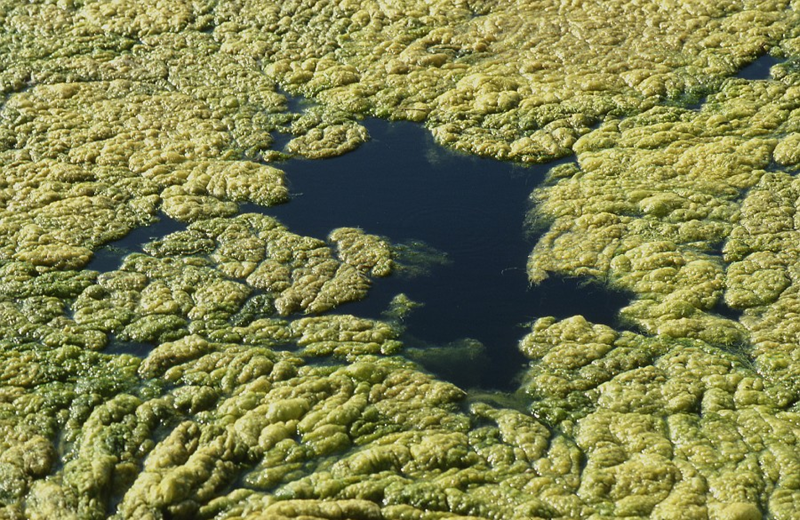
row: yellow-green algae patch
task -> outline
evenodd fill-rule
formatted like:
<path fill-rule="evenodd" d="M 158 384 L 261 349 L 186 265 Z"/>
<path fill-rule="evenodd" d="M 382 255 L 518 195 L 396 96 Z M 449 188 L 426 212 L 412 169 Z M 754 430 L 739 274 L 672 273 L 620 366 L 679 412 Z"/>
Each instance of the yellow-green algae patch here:
<path fill-rule="evenodd" d="M 773 398 L 767 390 L 765 380 L 740 357 L 698 340 L 650 338 L 629 332 L 619 333 L 606 326 L 589 323 L 579 316 L 559 322 L 551 318 L 539 319 L 522 343 L 523 352 L 534 361 L 525 388 L 534 397 L 533 414 L 558 424 L 572 435 L 587 459 L 577 494 L 609 517 L 674 518 L 761 518 L 763 507 L 775 518 L 791 518 L 796 514 L 800 493 L 796 477 L 800 461 L 795 445 L 800 432 L 797 413 L 785 411 L 781 400 Z"/>
<path fill-rule="evenodd" d="M 533 361 L 525 382 L 535 415 L 570 432 L 588 457 L 579 496 L 609 499 L 607 515 L 666 518 L 680 508 L 688 517 L 707 518 L 791 518 L 797 512 L 796 451 L 798 386 L 797 380 L 796 200 L 795 157 L 798 98 L 797 76 L 786 66 L 775 71 L 780 81 L 729 80 L 697 110 L 657 107 L 625 120 L 608 120 L 576 142 L 577 163 L 552 169 L 546 186 L 533 191 L 532 223 L 546 229 L 529 258 L 529 276 L 536 283 L 552 273 L 584 277 L 630 292 L 633 301 L 621 311 L 621 318 L 650 336 L 618 331 L 575 317 L 559 322 L 551 318 L 539 319 L 520 346 Z M 718 311 L 722 302 L 744 312 L 739 319 Z"/>
<path fill-rule="evenodd" d="M 301 518 L 342 519 L 534 518 L 791 519 L 800 510 L 798 436 L 796 234 L 797 90 L 792 60 L 775 70 L 776 81 L 723 80 L 764 52 L 798 56 L 795 6 L 779 1 L 602 2 L 590 5 L 522 1 L 342 2 L 314 1 L 144 2 L 133 0 L 30 3 L 0 0 L 0 516 L 7 518 Z M 483 403 L 402 358 L 399 323 L 324 312 L 366 295 L 372 280 L 400 267 L 389 241 L 352 227 L 332 231 L 328 241 L 294 234 L 269 216 L 237 215 L 239 201 L 270 205 L 288 199 L 282 172 L 264 163 L 291 154 L 317 159 L 350 151 L 369 137 L 357 118 L 368 115 L 425 122 L 440 143 L 471 153 L 534 162 L 578 152 L 578 165 L 553 169 L 548 186 L 534 193 L 536 220 L 549 226 L 528 264 L 534 282 L 552 272 L 600 279 L 634 295 L 622 316 L 641 332 L 620 332 L 579 318 L 537 320 L 520 346 L 532 363 L 523 385 L 532 413 Z M 82 271 L 97 248 L 155 220 L 159 211 L 188 224 L 188 229 L 154 241 L 110 272 Z M 294 115 L 276 85 L 319 103 Z M 739 321 L 714 311 L 721 300 L 745 313 Z M 283 151 L 271 149 L 275 131 L 293 136 Z M 715 92 L 700 111 L 675 108 Z"/>
<path fill-rule="evenodd" d="M 597 3 L 452 1 L 408 2 L 297 1 L 273 3 L 253 0 L 222 3 L 215 11 L 218 35 L 225 51 L 243 57 L 270 57 L 263 70 L 293 93 L 301 93 L 348 112 L 370 113 L 383 117 L 425 122 L 439 142 L 467 152 L 500 158 L 534 162 L 569 154 L 574 141 L 605 116 L 639 112 L 667 99 L 697 99 L 718 84 L 719 77 L 730 75 L 795 30 L 795 14 L 784 1 L 720 2 L 711 1 L 663 2 L 618 1 Z"/>
<path fill-rule="evenodd" d="M 208 106 L 186 95 L 157 90 L 151 85 L 118 80 L 110 82 L 75 83 L 36 87 L 9 100 L 3 107 L 4 124 L 13 131 L 15 143 L 0 153 L 0 161 L 3 165 L 3 258 L 29 262 L 43 269 L 75 269 L 84 266 L 99 245 L 122 237 L 133 228 L 153 222 L 158 209 L 179 220 L 191 221 L 203 216 L 236 214 L 238 201 L 251 201 L 269 205 L 287 200 L 282 171 L 256 162 L 230 160 L 240 153 L 223 123 L 215 118 Z"/>
<path fill-rule="evenodd" d="M 800 396 L 794 376 L 796 349 L 795 318 L 792 308 L 797 250 L 795 243 L 795 180 L 789 173 L 775 170 L 775 164 L 793 167 L 785 152 L 795 137 L 798 90 L 795 75 L 788 75 L 780 82 L 731 80 L 698 111 L 657 107 L 639 116 L 619 121 L 609 121 L 577 142 L 578 166 L 552 171 L 551 184 L 534 192 L 534 219 L 549 222 L 549 227 L 531 254 L 528 265 L 531 278 L 536 282 L 553 272 L 594 278 L 632 293 L 633 301 L 621 311 L 623 318 L 651 334 L 677 338 L 697 338 L 719 346 L 740 346 L 756 362 L 759 373 L 770 381 L 773 390 L 788 405 Z M 722 302 L 745 313 L 740 320 L 726 318 L 715 311 Z"/>
<path fill-rule="evenodd" d="M 568 154 L 573 142 L 604 116 L 637 112 L 668 99 L 697 98 L 784 38 L 794 37 L 795 13 L 784 1 L 769 0 L 738 3 L 695 0 L 680 3 L 623 1 L 563 6 L 560 2 L 409 1 L 404 3 L 311 1 L 274 2 L 251 0 L 150 5 L 139 2 L 93 2 L 19 6 L 7 0 L 1 9 L 4 29 L 0 43 L 4 49 L 0 85 L 5 93 L 22 90 L 30 81 L 48 83 L 122 79 L 148 82 L 202 99 L 227 116 L 226 123 L 245 149 L 258 149 L 270 140 L 269 117 L 253 110 L 274 94 L 264 80 L 275 79 L 290 91 L 315 98 L 336 115 L 311 132 L 301 130 L 292 147 L 311 156 L 349 148 L 363 139 L 363 130 L 347 119 L 356 113 L 426 122 L 441 143 L 480 155 L 536 161 Z"/>

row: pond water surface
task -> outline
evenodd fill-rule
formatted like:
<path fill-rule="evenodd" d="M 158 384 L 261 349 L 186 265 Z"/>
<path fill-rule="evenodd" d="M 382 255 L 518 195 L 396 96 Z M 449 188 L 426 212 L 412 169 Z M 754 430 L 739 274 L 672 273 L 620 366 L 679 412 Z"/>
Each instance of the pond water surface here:
<path fill-rule="evenodd" d="M 378 319 L 394 295 L 401 292 L 423 305 L 406 318 L 406 345 L 428 348 L 467 338 L 479 340 L 486 348 L 486 357 L 453 356 L 452 364 L 443 365 L 440 358 L 427 368 L 462 386 L 501 389 L 515 389 L 514 378 L 526 361 L 517 350 L 517 343 L 526 332 L 525 324 L 540 316 L 564 318 L 580 313 L 593 322 L 615 324 L 618 310 L 629 301 L 627 296 L 569 279 L 553 278 L 536 287 L 530 287 L 524 266 L 537 238 L 523 228 L 530 193 L 542 180 L 550 165 L 526 167 L 454 153 L 436 145 L 428 132 L 420 125 L 371 119 L 364 122 L 372 139 L 353 153 L 322 161 L 294 160 L 278 165 L 286 171 L 291 194 L 291 202 L 270 209 L 249 205 L 243 211 L 257 210 L 276 217 L 294 232 L 324 239 L 332 229 L 344 226 L 360 227 L 368 233 L 383 235 L 395 243 L 419 240 L 447 255 L 447 264 L 431 266 L 429 274 L 413 277 L 400 274 L 376 280 L 366 300 L 344 305 L 335 311 Z"/>
<path fill-rule="evenodd" d="M 277 218 L 294 233 L 324 239 L 337 227 L 358 227 L 369 233 L 384 236 L 396 244 L 424 242 L 447 260 L 430 265 L 424 274 L 397 273 L 383 279 L 376 279 L 366 300 L 343 305 L 333 312 L 380 319 L 395 295 L 402 293 L 422 305 L 404 319 L 405 332 L 402 338 L 410 356 L 444 379 L 464 387 L 511 391 L 518 387 L 517 377 L 528 362 L 516 348 L 531 321 L 543 316 L 554 316 L 560 319 L 579 314 L 590 321 L 621 327 L 616 318 L 620 308 L 628 303 L 629 297 L 583 281 L 553 277 L 532 288 L 527 280 L 526 261 L 538 236 L 523 227 L 530 193 L 543 179 L 552 164 L 527 167 L 455 153 L 436 145 L 428 132 L 420 125 L 371 119 L 364 122 L 372 139 L 357 150 L 336 158 L 316 161 L 295 159 L 275 165 L 285 170 L 292 200 L 285 204 L 269 208 L 243 203 L 240 212 L 260 212 Z M 159 223 L 132 231 L 127 237 L 98 251 L 88 268 L 100 271 L 118 269 L 124 255 L 142 251 L 143 244 L 187 227 L 161 214 Z M 151 346 L 113 341 L 108 352 L 125 352 L 145 356 Z M 476 356 L 475 339 L 484 347 L 483 353 Z"/>

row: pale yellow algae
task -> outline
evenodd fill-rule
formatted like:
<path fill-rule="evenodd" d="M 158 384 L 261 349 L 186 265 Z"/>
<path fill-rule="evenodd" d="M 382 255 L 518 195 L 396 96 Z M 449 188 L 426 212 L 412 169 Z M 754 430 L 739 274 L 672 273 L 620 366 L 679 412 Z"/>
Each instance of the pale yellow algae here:
<path fill-rule="evenodd" d="M 255 0 L 243 0 L 220 5 L 216 15 L 227 20 L 219 32 L 225 51 L 244 57 L 271 56 L 264 70 L 292 92 L 301 93 L 344 111 L 425 122 L 439 142 L 475 154 L 533 162 L 568 154 L 575 141 L 605 116 L 636 112 L 668 99 L 696 99 L 717 84 L 719 77 L 729 75 L 773 45 L 794 26 L 794 12 L 786 10 L 786 2 L 642 2 L 632 1 L 581 3 L 500 1 L 364 2 L 292 1 L 272 4 Z"/>
<path fill-rule="evenodd" d="M 797 184 L 800 102 L 796 58 L 800 53 L 796 4 L 782 1 L 595 2 L 467 1 L 89 1 L 0 2 L 0 518 L 19 519 L 471 519 L 603 519 L 791 520 L 800 512 L 800 382 Z M 414 303 L 398 295 L 383 321 L 338 313 L 415 254 L 364 228 L 335 228 L 327 238 L 298 235 L 270 216 L 240 213 L 240 202 L 269 206 L 289 199 L 282 172 L 269 163 L 290 156 L 325 158 L 351 151 L 369 138 L 360 118 L 371 116 L 424 122 L 439 143 L 468 153 L 535 163 L 575 153 L 578 162 L 552 168 L 546 185 L 534 192 L 531 221 L 544 232 L 528 260 L 534 283 L 552 274 L 580 277 L 626 291 L 632 298 L 620 315 L 634 331 L 621 331 L 580 318 L 537 318 L 519 348 L 531 360 L 517 396 L 472 395 L 427 373 L 409 358 L 448 364 L 460 354 L 479 357 L 484 347 L 472 340 L 403 355 L 402 318 Z M 85 268 L 100 247 L 160 218 L 161 213 L 188 227 L 155 240 L 102 274 Z M 759 82 L 727 78 L 765 52 L 788 59 Z M 309 99 L 291 113 L 284 91 Z M 743 313 L 740 320 L 718 312 L 721 301 Z M 291 138 L 283 150 L 272 149 L 276 132 Z"/>
<path fill-rule="evenodd" d="M 536 220 L 552 222 L 529 259 L 529 274 L 535 282 L 551 272 L 591 277 L 630 292 L 634 299 L 621 313 L 626 319 L 650 333 L 678 338 L 694 337 L 716 345 L 750 344 L 759 372 L 778 385 L 787 405 L 800 397 L 793 373 L 792 352 L 797 351 L 794 319 L 794 266 L 797 261 L 794 180 L 787 172 L 771 171 L 773 159 L 792 166 L 784 153 L 793 139 L 798 102 L 795 76 L 785 76 L 782 82 L 731 80 L 698 111 L 657 108 L 627 120 L 609 122 L 576 143 L 579 167 L 554 171 L 553 184 L 534 192 Z M 721 302 L 746 311 L 740 322 L 725 318 L 714 311 Z"/>
<path fill-rule="evenodd" d="M 800 456 L 796 449 L 800 414 L 784 411 L 781 400 L 772 398 L 762 377 L 737 356 L 698 340 L 652 339 L 628 332 L 618 333 L 606 326 L 591 324 L 579 316 L 558 322 L 551 318 L 538 320 L 522 344 L 523 352 L 536 362 L 528 375 L 527 390 L 535 399 L 533 413 L 559 424 L 573 435 L 588 460 L 577 495 L 611 517 L 680 518 L 761 518 L 763 507 L 776 518 L 793 518 L 800 498 L 796 478 Z"/>

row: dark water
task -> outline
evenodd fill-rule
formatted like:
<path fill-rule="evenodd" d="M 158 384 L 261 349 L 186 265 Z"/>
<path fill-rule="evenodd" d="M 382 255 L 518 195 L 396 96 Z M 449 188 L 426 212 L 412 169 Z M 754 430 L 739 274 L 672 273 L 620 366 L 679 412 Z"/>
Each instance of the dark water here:
<path fill-rule="evenodd" d="M 157 221 L 148 226 L 134 229 L 123 238 L 107 245 L 95 251 L 92 259 L 85 269 L 103 272 L 109 272 L 119 268 L 125 256 L 134 253 L 142 253 L 144 245 L 153 240 L 162 238 L 170 233 L 185 230 L 187 225 L 174 220 L 160 212 Z"/>
<path fill-rule="evenodd" d="M 743 311 L 739 309 L 735 309 L 730 307 L 725 303 L 723 299 L 720 300 L 715 307 L 711 309 L 711 312 L 719 315 L 725 318 L 735 321 L 741 321 L 743 315 Z"/>
<path fill-rule="evenodd" d="M 772 66 L 782 63 L 784 60 L 779 59 L 769 55 L 770 54 L 764 54 L 738 71 L 735 77 L 751 80 L 764 80 L 771 79 L 770 70 Z"/>
<path fill-rule="evenodd" d="M 147 343 L 132 342 L 128 341 L 123 341 L 112 335 L 109 339 L 108 345 L 103 352 L 107 354 L 128 354 L 130 355 L 144 358 L 154 349 L 154 345 Z"/>
<path fill-rule="evenodd" d="M 525 324 L 538 317 L 552 315 L 562 319 L 580 313 L 593 322 L 615 324 L 618 310 L 629 301 L 627 296 L 573 280 L 553 278 L 536 287 L 530 288 L 524 266 L 537 237 L 526 235 L 523 225 L 530 192 L 539 184 L 549 166 L 526 168 L 449 152 L 435 145 L 426 130 L 416 124 L 366 121 L 372 140 L 351 154 L 323 161 L 292 160 L 280 165 L 286 172 L 293 199 L 287 204 L 273 208 L 245 207 L 244 211 L 260 211 L 278 218 L 294 232 L 324 239 L 333 228 L 351 225 L 388 238 L 395 244 L 418 239 L 447 254 L 448 265 L 433 266 L 429 275 L 411 278 L 402 274 L 376 280 L 367 299 L 343 306 L 336 311 L 378 318 L 394 295 L 401 292 L 425 306 L 416 310 L 404 321 L 408 345 L 440 345 L 466 338 L 478 339 L 486 348 L 486 357 L 455 356 L 445 376 L 462 386 L 507 389 L 514 388 L 513 378 L 526 362 L 517 349 L 517 342 L 526 332 Z M 428 368 L 441 372 L 441 357 Z M 467 381 L 458 374 L 468 374 Z"/>
<path fill-rule="evenodd" d="M 289 203 L 268 209 L 252 204 L 241 205 L 241 212 L 259 212 L 276 217 L 293 232 L 323 239 L 336 227 L 351 226 L 386 237 L 394 244 L 420 240 L 446 255 L 447 262 L 431 265 L 427 274 L 412 276 L 401 272 L 384 279 L 376 279 L 367 299 L 344 305 L 335 311 L 380 319 L 394 296 L 401 292 L 423 305 L 404 319 L 404 340 L 414 358 L 434 373 L 461 386 L 501 390 L 516 390 L 515 378 L 527 363 L 516 347 L 528 329 L 525 325 L 542 316 L 568 317 L 579 313 L 592 322 L 617 325 L 617 311 L 629 301 L 629 297 L 585 282 L 555 277 L 530 288 L 524 266 L 537 238 L 523 229 L 529 194 L 541 182 L 550 166 L 525 167 L 453 153 L 435 145 L 427 131 L 415 124 L 367 120 L 371 141 L 350 154 L 323 161 L 293 160 L 277 165 L 286 171 L 292 198 Z M 143 244 L 187 227 L 162 214 L 158 223 L 131 232 L 128 236 L 98 251 L 88 268 L 104 272 L 117 269 L 126 255 L 142 251 Z M 153 346 L 112 340 L 107 352 L 145 355 Z M 483 355 L 464 348 L 466 337 L 484 345 Z"/>

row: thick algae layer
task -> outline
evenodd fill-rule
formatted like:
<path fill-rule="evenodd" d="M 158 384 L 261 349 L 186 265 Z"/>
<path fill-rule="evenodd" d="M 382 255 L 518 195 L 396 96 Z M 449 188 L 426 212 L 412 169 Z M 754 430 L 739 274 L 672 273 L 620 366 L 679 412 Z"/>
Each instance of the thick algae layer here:
<path fill-rule="evenodd" d="M 547 1 L 270 2 L 266 1 L 144 2 L 139 0 L 30 2 L 0 0 L 0 443 L 0 518 L 297 518 L 340 519 L 537 518 L 790 519 L 800 509 L 797 316 L 795 207 L 800 190 L 791 174 L 798 163 L 796 74 L 791 60 L 775 72 L 780 81 L 749 82 L 723 79 L 768 50 L 797 57 L 797 14 L 786 1 L 601 2 L 587 6 Z M 522 386 L 528 398 L 482 399 L 429 375 L 402 356 L 400 319 L 377 321 L 330 311 L 368 294 L 371 283 L 401 267 L 390 241 L 356 228 L 333 229 L 327 240 L 298 235 L 266 215 L 239 215 L 238 202 L 273 205 L 289 198 L 282 172 L 267 163 L 290 155 L 321 159 L 352 150 L 369 137 L 357 119 L 366 114 L 424 122 L 442 144 L 474 154 L 532 162 L 578 153 L 578 164 L 553 170 L 549 185 L 534 194 L 537 222 L 548 227 L 528 265 L 534 281 L 550 272 L 588 277 L 630 291 L 634 299 L 622 314 L 639 332 L 620 332 L 579 318 L 537 320 L 520 347 L 532 362 Z M 157 219 L 160 212 L 189 225 L 186 230 L 154 240 L 109 273 L 83 270 L 99 247 Z M 294 115 L 279 87 L 318 103 Z M 715 313 L 720 301 L 744 312 L 739 321 Z M 275 132 L 292 137 L 283 151 L 273 149 Z M 712 93 L 700 111 L 678 108 Z"/>
<path fill-rule="evenodd" d="M 794 518 L 800 504 L 797 475 L 800 456 L 795 447 L 800 429 L 799 414 L 785 410 L 784 402 L 770 393 L 769 383 L 741 357 L 700 340 L 653 338 L 629 332 L 619 333 L 604 325 L 594 325 L 578 316 L 559 322 L 551 318 L 539 319 L 521 345 L 524 353 L 536 362 L 527 377 L 527 390 L 534 398 L 534 414 L 569 431 L 586 457 L 586 465 L 576 494 L 610 517 L 679 518 L 760 518 L 766 510 L 773 518 Z"/>
<path fill-rule="evenodd" d="M 608 120 L 574 144 L 578 162 L 552 169 L 548 184 L 533 192 L 532 224 L 547 228 L 528 259 L 529 276 L 535 283 L 553 273 L 584 277 L 630 292 L 632 302 L 620 312 L 622 319 L 647 335 L 615 331 L 577 317 L 558 322 L 551 318 L 539 319 L 520 346 L 533 362 L 525 383 L 536 416 L 574 433 L 577 444 L 588 453 L 586 475 L 580 495 L 614 498 L 613 513 L 660 516 L 676 503 L 701 507 L 686 514 L 724 518 L 792 518 L 798 510 L 797 457 L 798 348 L 796 267 L 798 262 L 796 221 L 797 183 L 798 78 L 790 61 L 774 68 L 774 79 L 761 81 L 729 80 L 698 109 L 656 107 L 632 118 Z M 621 481 L 633 483 L 640 497 L 614 495 Z M 722 303 L 743 312 L 739 320 L 718 312 Z M 629 444 L 632 430 L 648 438 Z M 785 48 L 794 53 L 795 41 L 786 41 Z"/>
<path fill-rule="evenodd" d="M 668 99 L 697 99 L 717 85 L 720 76 L 730 75 L 794 29 L 795 15 L 784 2 L 644 2 L 630 1 L 591 3 L 545 1 L 529 2 L 516 1 L 348 2 L 291 1 L 272 4 L 255 0 L 243 0 L 218 6 L 217 17 L 226 21 L 216 29 L 226 51 L 248 57 L 271 56 L 264 70 L 292 92 L 298 92 L 349 112 L 370 113 L 383 117 L 425 122 L 439 142 L 470 153 L 526 161 L 539 161 L 568 154 L 576 139 L 607 115 L 633 114 Z"/>
<path fill-rule="evenodd" d="M 790 173 L 796 165 L 789 152 L 797 136 L 798 78 L 789 74 L 780 82 L 731 80 L 698 111 L 673 108 L 656 108 L 632 118 L 608 122 L 576 143 L 578 164 L 553 170 L 552 183 L 534 192 L 534 219 L 549 221 L 549 227 L 529 258 L 529 273 L 534 282 L 554 272 L 594 278 L 631 292 L 633 300 L 622 312 L 622 317 L 650 334 L 679 338 L 696 338 L 715 345 L 742 348 L 754 360 L 760 373 L 776 385 L 774 391 L 788 404 L 800 398 L 792 367 L 796 341 L 792 307 L 797 256 L 795 222 L 796 182 Z M 720 303 L 745 311 L 740 321 L 716 313 Z"/>

